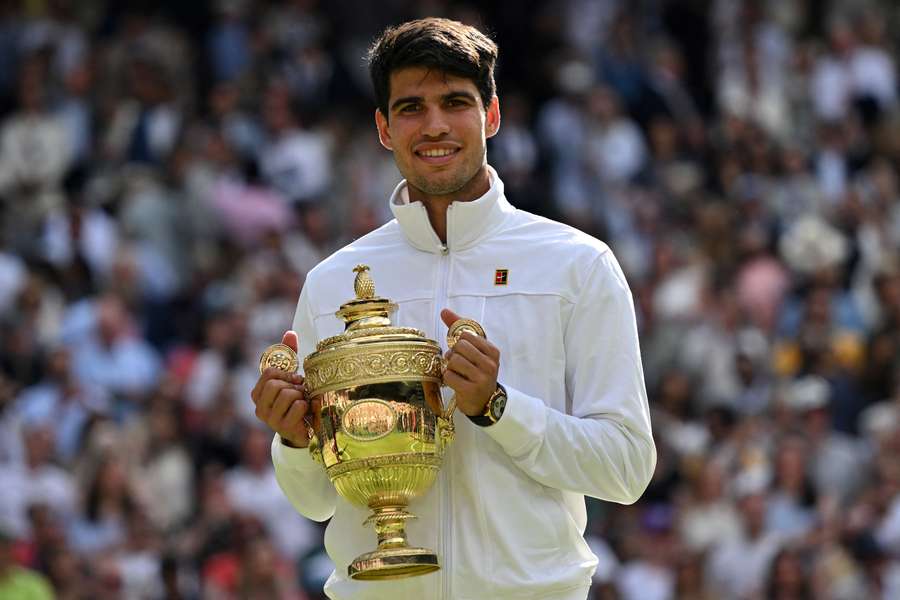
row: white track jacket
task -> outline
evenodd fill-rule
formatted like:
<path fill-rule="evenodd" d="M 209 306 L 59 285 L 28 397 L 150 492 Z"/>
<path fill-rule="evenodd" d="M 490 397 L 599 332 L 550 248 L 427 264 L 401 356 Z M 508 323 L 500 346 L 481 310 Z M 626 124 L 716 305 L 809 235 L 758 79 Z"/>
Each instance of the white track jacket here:
<path fill-rule="evenodd" d="M 325 535 L 326 548 L 336 567 L 324 590 L 332 599 L 439 600 L 585 600 L 597 560 L 582 537 L 586 524 L 585 495 L 619 503 L 635 503 L 649 482 L 656 462 L 631 293 L 617 262 L 607 245 L 568 226 L 515 209 L 504 197 L 502 182 L 491 169 L 492 189 L 476 201 L 452 203 L 447 212 L 447 243 L 443 245 L 431 227 L 423 204 L 409 201 L 404 181 L 390 198 L 395 219 L 335 253 L 310 271 L 300 296 L 293 327 L 299 333 L 301 358 L 314 351 L 316 341 L 342 332 L 343 324 L 334 314 L 341 304 L 353 298 L 353 266 L 368 263 L 378 294 L 400 305 L 391 322 L 419 329 L 446 348 L 446 329 L 438 313 L 445 307 L 481 323 L 501 355 L 498 379 L 508 391 L 508 404 L 499 423 L 481 428 L 456 411 L 456 432 L 435 485 L 408 507 L 418 518 L 407 522 L 408 543 L 436 550 L 442 569 L 429 575 L 381 582 L 354 582 L 347 577 L 347 566 L 356 556 L 377 546 L 373 528 L 362 526 L 370 511 L 355 507 L 337 495 L 323 468 L 311 459 L 306 449 L 287 448 L 276 435 L 271 449 L 278 482 L 298 512 L 316 521 L 331 519 Z M 497 285 L 497 271 L 506 269 L 506 285 Z"/>

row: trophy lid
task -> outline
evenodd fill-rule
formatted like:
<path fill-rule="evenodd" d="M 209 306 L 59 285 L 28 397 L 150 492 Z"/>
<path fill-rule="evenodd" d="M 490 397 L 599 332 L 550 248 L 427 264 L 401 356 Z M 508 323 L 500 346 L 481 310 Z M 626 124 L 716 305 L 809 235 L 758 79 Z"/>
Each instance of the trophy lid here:
<path fill-rule="evenodd" d="M 317 350 L 304 359 L 304 370 L 312 395 L 331 389 L 384 381 L 429 379 L 440 381 L 441 348 L 435 341 L 428 339 L 419 329 L 393 326 L 389 317 L 398 307 L 388 299 L 376 296 L 375 287 L 367 265 L 357 265 L 353 270 L 356 274 L 354 285 L 356 297 L 343 304 L 335 314 L 346 323 L 344 333 L 324 339 L 317 344 Z"/>
<path fill-rule="evenodd" d="M 414 328 L 392 326 L 390 315 L 396 311 L 397 305 L 388 299 L 376 296 L 374 282 L 369 273 L 369 266 L 361 264 L 352 269 L 357 274 L 354 283 L 355 298 L 341 305 L 335 315 L 344 321 L 345 325 L 344 333 L 320 341 L 316 346 L 319 351 L 335 345 L 353 340 L 360 341 L 364 338 L 377 336 L 377 340 L 397 339 L 397 335 L 406 340 L 426 339 L 423 332 Z"/>
<path fill-rule="evenodd" d="M 343 304 L 335 314 L 345 322 L 345 331 L 352 331 L 365 328 L 391 326 L 389 315 L 395 311 L 397 306 L 389 300 L 375 295 L 375 287 L 374 282 L 369 274 L 369 265 L 356 265 L 353 271 L 357 274 L 354 283 L 356 298 Z"/>

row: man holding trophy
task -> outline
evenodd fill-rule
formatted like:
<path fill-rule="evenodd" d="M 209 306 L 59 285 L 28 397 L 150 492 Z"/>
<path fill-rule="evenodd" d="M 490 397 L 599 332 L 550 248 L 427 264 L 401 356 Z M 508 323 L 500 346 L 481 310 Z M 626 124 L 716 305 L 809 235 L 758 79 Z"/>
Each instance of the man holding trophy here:
<path fill-rule="evenodd" d="M 656 463 L 631 294 L 617 261 L 605 244 L 573 228 L 514 209 L 504 197 L 503 183 L 486 161 L 486 139 L 497 133 L 501 117 L 493 76 L 498 47 L 475 28 L 443 19 L 422 19 L 385 30 L 370 50 L 369 65 L 377 101 L 375 117 L 379 138 L 405 177 L 389 200 L 395 219 L 335 253 L 310 272 L 300 296 L 292 330 L 262 358 L 260 378 L 252 393 L 258 418 L 276 432 L 271 450 L 279 483 L 298 512 L 314 520 L 330 519 L 325 546 L 337 568 L 324 588 L 329 597 L 341 599 L 585 599 L 597 561 L 584 540 L 586 495 L 618 503 L 635 503 L 648 484 Z"/>

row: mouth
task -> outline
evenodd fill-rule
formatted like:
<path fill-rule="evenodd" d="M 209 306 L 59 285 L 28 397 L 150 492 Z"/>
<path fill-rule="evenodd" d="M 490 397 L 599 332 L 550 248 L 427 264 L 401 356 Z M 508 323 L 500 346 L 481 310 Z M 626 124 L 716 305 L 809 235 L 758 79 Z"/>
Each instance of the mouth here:
<path fill-rule="evenodd" d="M 449 162 L 460 152 L 461 148 L 457 147 L 441 147 L 439 148 L 423 148 L 415 150 L 414 154 L 422 161 L 432 165 L 442 165 Z"/>

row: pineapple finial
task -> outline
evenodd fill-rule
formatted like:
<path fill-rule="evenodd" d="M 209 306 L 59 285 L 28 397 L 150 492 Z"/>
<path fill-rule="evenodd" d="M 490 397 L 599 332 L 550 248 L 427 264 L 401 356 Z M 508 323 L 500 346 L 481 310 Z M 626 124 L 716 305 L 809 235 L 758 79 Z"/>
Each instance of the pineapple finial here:
<path fill-rule="evenodd" d="M 358 300 L 375 298 L 375 289 L 374 282 L 368 272 L 370 266 L 361 264 L 356 266 L 353 270 L 357 274 L 354 283 L 354 289 Z"/>

